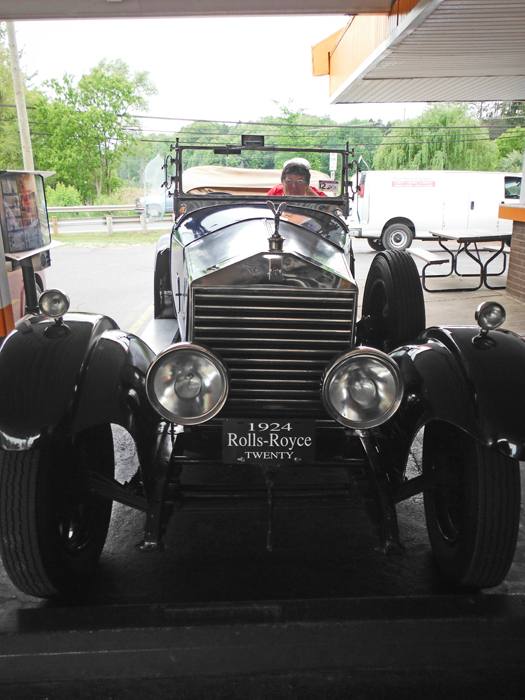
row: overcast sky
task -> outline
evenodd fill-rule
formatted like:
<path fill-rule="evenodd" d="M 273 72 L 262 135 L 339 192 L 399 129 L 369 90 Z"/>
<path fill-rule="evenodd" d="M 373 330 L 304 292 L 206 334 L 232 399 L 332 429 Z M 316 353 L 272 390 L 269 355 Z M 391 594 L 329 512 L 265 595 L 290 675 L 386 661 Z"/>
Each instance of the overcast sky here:
<path fill-rule="evenodd" d="M 149 101 L 149 115 L 192 120 L 198 119 L 244 121 L 280 113 L 275 101 L 286 105 L 290 99 L 292 109 L 304 108 L 308 113 L 330 116 L 339 122 L 355 118 L 400 119 L 417 115 L 424 109 L 423 104 L 367 105 L 330 105 L 327 77 L 311 77 L 311 47 L 345 25 L 348 18 L 342 16 L 311 17 L 205 18 L 179 18 L 140 20 L 108 20 L 16 22 L 18 48 L 23 50 L 22 66 L 28 75 L 37 74 L 33 81 L 37 85 L 48 78 L 61 78 L 66 71 L 78 78 L 103 59 L 122 58 L 133 71 L 147 70 L 159 93 Z M 181 121 L 143 121 L 143 128 L 158 132 L 179 129 Z"/>

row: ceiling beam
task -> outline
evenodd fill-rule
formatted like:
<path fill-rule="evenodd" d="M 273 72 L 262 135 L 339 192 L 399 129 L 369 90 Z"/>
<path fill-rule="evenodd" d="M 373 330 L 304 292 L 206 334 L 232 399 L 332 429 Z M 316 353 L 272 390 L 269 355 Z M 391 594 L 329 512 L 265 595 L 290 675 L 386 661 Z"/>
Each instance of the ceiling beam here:
<path fill-rule="evenodd" d="M 364 13 L 371 14 L 388 14 L 391 8 L 392 0 L 312 0 L 189 0 L 120 0 L 33 0 L 0 0 L 0 18 L 4 21 L 36 20 L 133 18 L 221 16 L 288 15 L 328 15 L 332 14 L 343 15 Z"/>
<path fill-rule="evenodd" d="M 372 18 L 358 17 L 345 34 L 342 41 L 330 51 L 330 84 L 334 86 L 331 98 L 332 103 L 410 102 L 522 100 L 525 94 L 525 0 L 421 0 L 410 13 L 395 27 L 381 43 L 372 44 L 372 49 L 365 58 L 357 53 L 358 40 L 367 34 L 367 21 L 372 30 Z"/>

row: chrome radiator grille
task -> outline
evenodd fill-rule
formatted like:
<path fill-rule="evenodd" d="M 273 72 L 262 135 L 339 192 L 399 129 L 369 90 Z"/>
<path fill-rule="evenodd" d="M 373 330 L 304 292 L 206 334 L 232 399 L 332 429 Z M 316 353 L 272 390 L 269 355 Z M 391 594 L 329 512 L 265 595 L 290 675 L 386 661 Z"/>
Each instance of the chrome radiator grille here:
<path fill-rule="evenodd" d="M 241 288 L 205 287 L 193 289 L 193 341 L 207 346 L 218 354 L 228 368 L 230 375 L 230 394 L 222 415 L 276 415 L 284 413 L 290 416 L 325 416 L 320 397 L 320 380 L 327 363 L 336 355 L 350 348 L 353 333 L 356 299 L 355 291 L 296 289 L 285 290 L 267 285 Z"/>

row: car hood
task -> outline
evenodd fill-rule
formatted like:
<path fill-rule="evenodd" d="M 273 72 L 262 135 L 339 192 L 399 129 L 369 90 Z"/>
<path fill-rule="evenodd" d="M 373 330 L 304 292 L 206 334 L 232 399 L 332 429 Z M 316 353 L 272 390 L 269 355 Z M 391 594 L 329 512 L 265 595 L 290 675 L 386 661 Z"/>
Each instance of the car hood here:
<path fill-rule="evenodd" d="M 350 271 L 345 251 L 320 235 L 285 221 L 281 222 L 279 232 L 284 239 L 282 252 L 270 251 L 268 239 L 274 234 L 274 222 L 270 219 L 258 219 L 239 222 L 220 230 L 206 234 L 185 246 L 185 259 L 190 284 L 199 285 L 216 284 L 221 285 L 274 283 L 307 287 L 348 288 L 355 287 L 355 281 Z"/>

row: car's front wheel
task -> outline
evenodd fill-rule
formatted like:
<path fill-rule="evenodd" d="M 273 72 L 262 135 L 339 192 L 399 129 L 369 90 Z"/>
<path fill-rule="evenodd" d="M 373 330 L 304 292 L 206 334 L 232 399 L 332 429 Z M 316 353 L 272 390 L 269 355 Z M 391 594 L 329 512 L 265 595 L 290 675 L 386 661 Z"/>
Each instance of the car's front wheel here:
<path fill-rule="evenodd" d="M 423 446 L 423 474 L 429 476 L 437 474 L 436 484 L 424 493 L 424 504 L 429 540 L 439 569 L 446 579 L 459 586 L 481 589 L 499 585 L 505 578 L 512 563 L 519 529 L 520 511 L 520 478 L 518 461 L 491 450 L 454 426 L 438 423 L 426 425 Z"/>
<path fill-rule="evenodd" d="M 27 594 L 39 597 L 48 597 L 73 591 L 83 586 L 94 572 L 105 542 L 111 517 L 112 501 L 91 494 L 88 485 L 88 473 L 92 471 L 111 478 L 114 472 L 114 462 L 112 433 L 109 425 L 102 425 L 88 430 L 63 445 L 50 449 L 19 452 L 0 452 L 0 553 L 7 573 L 16 587 Z"/>

